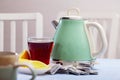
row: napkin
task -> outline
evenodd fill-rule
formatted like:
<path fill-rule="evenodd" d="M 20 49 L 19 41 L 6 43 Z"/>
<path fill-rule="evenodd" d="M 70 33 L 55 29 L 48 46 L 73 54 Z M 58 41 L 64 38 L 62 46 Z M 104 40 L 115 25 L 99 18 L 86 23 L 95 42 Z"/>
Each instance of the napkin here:
<path fill-rule="evenodd" d="M 53 66 L 52 67 L 50 71 L 50 74 L 53 74 L 51 75 L 59 73 L 60 74 L 67 74 L 80 75 L 98 75 L 98 74 L 97 70 L 93 68 L 93 66 L 87 63 L 79 63 L 79 65 L 77 66 L 72 65 L 66 66 L 68 67 L 61 65 L 63 64 L 56 64 Z"/>

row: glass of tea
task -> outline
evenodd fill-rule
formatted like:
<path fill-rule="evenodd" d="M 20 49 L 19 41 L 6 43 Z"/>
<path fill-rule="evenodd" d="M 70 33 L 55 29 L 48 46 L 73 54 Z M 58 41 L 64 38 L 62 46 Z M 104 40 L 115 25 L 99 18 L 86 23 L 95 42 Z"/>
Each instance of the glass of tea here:
<path fill-rule="evenodd" d="M 31 59 L 32 60 L 36 60 L 46 63 L 44 64 L 49 64 L 50 60 L 50 57 L 53 45 L 53 41 L 52 38 L 45 37 L 41 38 L 34 37 L 30 37 L 29 39 L 28 37 L 28 47 Z"/>

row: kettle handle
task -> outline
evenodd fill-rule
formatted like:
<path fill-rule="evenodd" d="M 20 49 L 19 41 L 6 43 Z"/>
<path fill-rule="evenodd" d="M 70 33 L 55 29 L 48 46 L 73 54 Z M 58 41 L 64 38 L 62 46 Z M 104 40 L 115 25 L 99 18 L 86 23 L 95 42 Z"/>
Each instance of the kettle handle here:
<path fill-rule="evenodd" d="M 90 52 L 94 54 L 92 56 L 96 58 L 97 57 L 102 54 L 105 53 L 106 49 L 107 51 L 107 41 L 106 36 L 104 30 L 102 26 L 96 22 L 90 22 L 86 21 L 86 26 L 88 30 L 87 29 L 89 35 L 90 33 L 89 28 L 91 27 L 95 27 L 98 31 L 98 32 L 100 35 L 102 42 L 102 46 L 100 50 L 98 51 L 91 51 L 93 52 Z M 93 43 L 93 41 L 90 41 L 90 35 L 88 36 L 89 38 L 89 42 Z M 92 43 L 91 46 L 89 47 L 92 47 Z M 91 40 L 92 40 L 92 39 L 91 38 Z"/>

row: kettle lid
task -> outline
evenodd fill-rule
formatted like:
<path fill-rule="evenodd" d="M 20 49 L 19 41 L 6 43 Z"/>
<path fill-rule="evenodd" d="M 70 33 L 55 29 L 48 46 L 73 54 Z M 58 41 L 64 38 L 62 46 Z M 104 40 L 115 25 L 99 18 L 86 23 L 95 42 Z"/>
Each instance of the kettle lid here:
<path fill-rule="evenodd" d="M 64 19 L 68 19 L 77 20 L 81 20 L 82 18 L 80 15 L 80 10 L 77 8 L 72 8 L 67 10 L 67 15 L 60 18 Z"/>

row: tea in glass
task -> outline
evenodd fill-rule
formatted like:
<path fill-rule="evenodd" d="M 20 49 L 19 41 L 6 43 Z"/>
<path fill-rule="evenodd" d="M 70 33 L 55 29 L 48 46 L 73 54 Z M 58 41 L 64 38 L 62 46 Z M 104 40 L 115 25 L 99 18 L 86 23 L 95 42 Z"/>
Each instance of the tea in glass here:
<path fill-rule="evenodd" d="M 31 58 L 31 60 L 38 60 L 44 62 L 45 64 L 49 64 L 50 60 L 51 50 L 52 52 L 53 40 L 50 38 L 29 38 L 28 41 L 28 46 Z"/>

